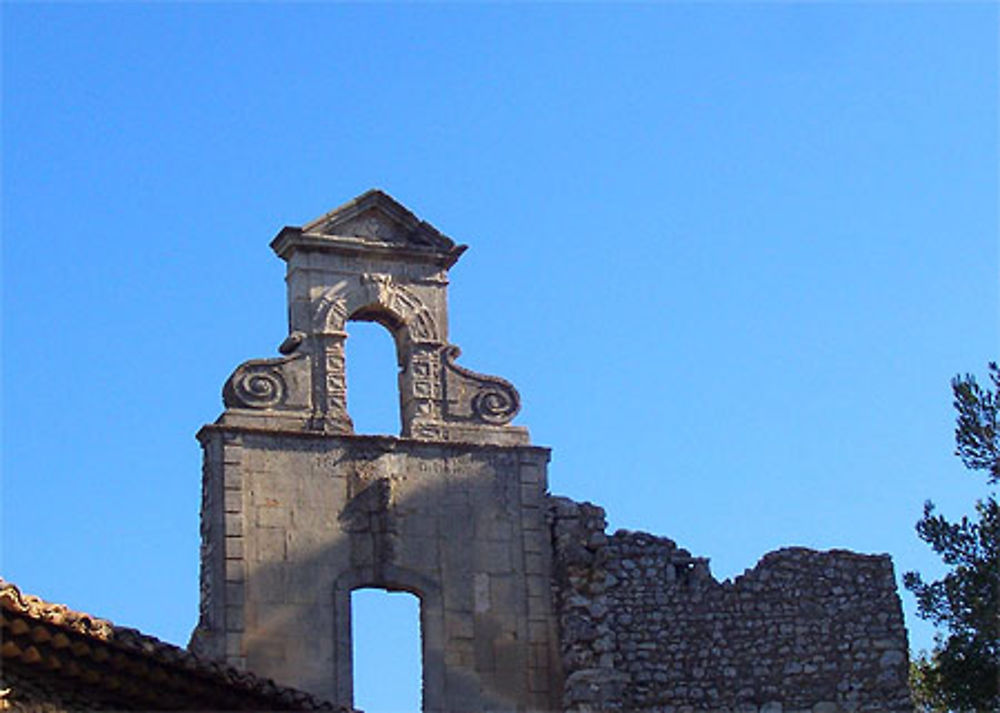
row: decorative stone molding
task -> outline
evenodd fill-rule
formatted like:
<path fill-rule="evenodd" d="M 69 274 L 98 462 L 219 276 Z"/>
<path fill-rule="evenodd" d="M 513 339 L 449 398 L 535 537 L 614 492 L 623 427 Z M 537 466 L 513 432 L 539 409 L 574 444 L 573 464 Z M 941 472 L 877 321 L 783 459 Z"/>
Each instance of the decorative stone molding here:
<path fill-rule="evenodd" d="M 355 280 L 343 281 L 324 291 L 316 301 L 313 311 L 313 326 L 316 333 L 344 332 L 348 319 L 383 322 L 388 328 L 405 330 L 405 336 L 408 341 L 440 343 L 441 337 L 433 314 L 413 291 L 395 282 L 392 275 L 381 273 L 363 273 Z"/>
<path fill-rule="evenodd" d="M 287 384 L 280 367 L 285 360 L 278 359 L 274 360 L 257 360 L 240 365 L 224 386 L 223 397 L 225 405 L 232 408 L 248 408 L 259 409 L 280 407 L 284 405 L 287 397 Z"/>
<path fill-rule="evenodd" d="M 332 236 L 357 239 L 370 244 L 392 245 L 415 249 L 425 249 L 459 256 L 466 246 L 458 246 L 429 223 L 422 221 L 406 208 L 380 190 L 372 189 L 307 224 L 301 229 L 304 234 L 319 236 Z"/>
<path fill-rule="evenodd" d="M 446 408 L 444 415 L 446 420 L 468 421 L 492 425 L 501 425 L 510 422 L 520 410 L 520 398 L 516 389 L 507 381 L 499 377 L 480 374 L 456 365 L 455 360 L 462 353 L 458 346 L 448 345 L 442 351 L 444 370 L 445 397 L 444 401 Z"/>
<path fill-rule="evenodd" d="M 465 250 L 381 191 L 370 191 L 300 228 L 283 228 L 271 245 L 288 264 L 290 334 L 280 348 L 285 358 L 251 360 L 238 367 L 224 386 L 223 399 L 227 409 L 221 422 L 264 428 L 298 429 L 336 434 L 354 433 L 349 415 L 344 345 L 350 321 L 375 321 L 392 332 L 401 369 L 399 379 L 402 436 L 415 439 L 500 444 L 525 444 L 529 441 L 526 429 L 509 425 L 520 409 L 520 398 L 514 386 L 502 378 L 477 373 L 456 364 L 460 349 L 447 341 L 446 272 Z"/>
<path fill-rule="evenodd" d="M 290 419 L 297 424 L 311 414 L 312 396 L 312 360 L 306 352 L 296 352 L 289 356 L 271 359 L 256 359 L 245 362 L 236 369 L 223 386 L 223 401 L 229 414 L 251 420 L 262 418 Z M 291 337 L 282 346 L 287 345 Z"/>

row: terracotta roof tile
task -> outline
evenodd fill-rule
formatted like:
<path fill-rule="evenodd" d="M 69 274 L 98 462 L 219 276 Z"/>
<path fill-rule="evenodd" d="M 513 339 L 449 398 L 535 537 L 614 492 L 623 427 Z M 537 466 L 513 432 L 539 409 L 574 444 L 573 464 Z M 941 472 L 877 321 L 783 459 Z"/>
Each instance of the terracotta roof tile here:
<path fill-rule="evenodd" d="M 206 659 L 131 628 L 115 626 L 112 622 L 22 593 L 15 585 L 0 579 L 0 605 L 3 633 L 2 644 L 3 680 L 0 684 L 0 711 L 20 695 L 39 703 L 39 697 L 63 710 L 112 708 L 158 710 L 339 710 L 345 713 L 351 710 L 216 661 Z"/>

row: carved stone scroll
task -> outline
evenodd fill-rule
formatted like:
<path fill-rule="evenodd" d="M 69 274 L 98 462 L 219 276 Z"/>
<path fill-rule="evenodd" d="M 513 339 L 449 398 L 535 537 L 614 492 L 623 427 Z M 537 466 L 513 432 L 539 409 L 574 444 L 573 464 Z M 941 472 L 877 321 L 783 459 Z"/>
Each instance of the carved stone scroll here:
<path fill-rule="evenodd" d="M 495 426 L 505 424 L 511 421 L 520 409 L 520 398 L 518 392 L 511 383 L 499 377 L 480 374 L 457 365 L 455 361 L 461 352 L 457 346 L 449 345 L 442 350 L 444 373 L 445 405 L 445 420 L 471 421 Z"/>
<path fill-rule="evenodd" d="M 223 401 L 227 408 L 261 410 L 303 411 L 309 409 L 311 402 L 309 392 L 310 385 L 309 360 L 306 354 L 295 354 L 289 357 L 250 360 L 238 367 L 228 379 L 223 389 Z"/>

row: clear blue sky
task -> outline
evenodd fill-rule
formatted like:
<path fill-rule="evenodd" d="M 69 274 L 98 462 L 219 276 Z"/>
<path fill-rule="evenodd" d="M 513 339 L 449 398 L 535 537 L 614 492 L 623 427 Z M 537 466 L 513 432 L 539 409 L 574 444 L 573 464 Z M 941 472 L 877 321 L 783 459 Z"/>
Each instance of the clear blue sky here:
<path fill-rule="evenodd" d="M 912 528 L 927 497 L 954 518 L 986 490 L 953 456 L 949 379 L 957 372 L 982 372 L 998 350 L 998 7 L 990 3 L 583 4 L 3 4 L 3 574 L 27 590 L 182 644 L 196 621 L 200 455 L 193 433 L 221 412 L 220 386 L 244 359 L 271 356 L 286 334 L 283 265 L 266 246 L 281 225 L 300 225 L 370 187 L 379 186 L 470 249 L 452 271 L 451 333 L 467 367 L 507 377 L 520 389 L 533 442 L 552 447 L 551 491 L 604 505 L 612 528 L 652 530 L 711 560 L 717 577 L 737 575 L 769 550 L 791 544 L 892 553 L 898 570 L 940 571 Z M 372 431 L 396 429 L 389 337 L 359 328 L 351 354 L 352 414 Z M 929 647 L 932 634 L 903 595 L 914 648 Z"/>

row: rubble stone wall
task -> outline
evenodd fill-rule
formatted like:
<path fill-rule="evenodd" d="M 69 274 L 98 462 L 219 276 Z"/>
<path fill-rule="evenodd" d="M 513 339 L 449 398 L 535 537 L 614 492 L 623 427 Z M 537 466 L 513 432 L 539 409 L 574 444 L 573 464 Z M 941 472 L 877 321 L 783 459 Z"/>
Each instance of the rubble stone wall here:
<path fill-rule="evenodd" d="M 769 553 L 752 569 L 731 581 L 718 582 L 711 576 L 706 559 L 693 556 L 670 540 L 639 532 L 620 531 L 607 537 L 603 510 L 595 506 L 552 497 L 549 507 L 554 539 L 556 598 L 565 675 L 564 706 L 568 711 L 626 710 L 665 713 L 704 711 L 751 713 L 832 713 L 852 711 L 912 711 L 907 682 L 907 640 L 891 560 L 887 555 L 862 555 L 845 551 L 819 552 L 802 548 L 788 548 Z"/>

